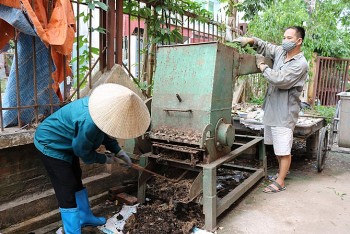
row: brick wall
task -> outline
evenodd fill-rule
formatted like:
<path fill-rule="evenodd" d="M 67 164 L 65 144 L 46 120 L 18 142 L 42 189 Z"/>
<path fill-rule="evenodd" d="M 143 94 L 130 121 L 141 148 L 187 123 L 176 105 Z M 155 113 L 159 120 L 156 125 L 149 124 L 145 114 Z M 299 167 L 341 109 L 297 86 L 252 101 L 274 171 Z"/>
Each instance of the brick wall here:
<path fill-rule="evenodd" d="M 41 161 L 37 154 L 37 151 L 33 144 L 20 146 L 3 149 L 0 150 L 0 205 L 6 202 L 11 201 L 20 197 L 26 195 L 39 191 L 47 190 L 51 185 Z"/>
<path fill-rule="evenodd" d="M 0 205 L 26 195 L 29 195 L 33 193 L 43 191 L 52 188 L 50 181 L 36 149 L 32 143 L 28 145 L 20 146 L 3 149 L 0 150 Z M 106 166 L 101 164 L 84 165 L 82 162 L 83 178 L 90 177 L 106 171 Z"/>
<path fill-rule="evenodd" d="M 0 233 L 5 230 L 11 233 L 25 232 L 22 230 L 32 230 L 50 222 L 55 219 L 59 219 L 59 216 L 48 215 L 47 217 L 36 220 L 34 218 L 58 209 L 58 205 L 51 184 L 34 144 L 28 144 L 26 145 L 18 146 L 0 149 Z M 89 197 L 93 196 L 103 194 L 102 199 L 107 197 L 109 188 L 119 185 L 125 179 L 136 178 L 137 173 L 131 169 L 126 169 L 116 165 L 94 164 L 88 165 L 81 163 L 83 174 L 84 184 L 88 189 Z M 31 219 L 35 221 L 23 222 Z M 8 231 L 8 227 L 13 231 Z M 94 203 L 98 202 L 97 199 Z"/>

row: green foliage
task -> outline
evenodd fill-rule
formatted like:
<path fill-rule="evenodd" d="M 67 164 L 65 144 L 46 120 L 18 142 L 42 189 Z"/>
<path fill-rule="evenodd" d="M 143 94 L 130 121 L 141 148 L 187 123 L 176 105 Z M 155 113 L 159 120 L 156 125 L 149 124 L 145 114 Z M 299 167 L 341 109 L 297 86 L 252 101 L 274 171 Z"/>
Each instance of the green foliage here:
<path fill-rule="evenodd" d="M 99 55 L 99 49 L 95 47 L 89 46 L 89 41 L 87 35 L 80 35 L 73 40 L 78 46 L 78 50 L 81 52 L 78 57 L 73 57 L 70 62 L 71 64 L 76 63 L 79 67 L 78 73 L 73 75 L 75 79 L 79 73 L 79 77 L 83 78 L 89 71 L 89 67 L 87 62 L 92 58 L 93 54 Z M 77 20 L 81 20 L 86 23 L 93 18 L 93 14 L 89 12 L 96 9 L 97 7 L 105 11 L 108 11 L 108 6 L 104 3 L 99 1 L 89 0 L 79 0 L 80 3 L 85 3 L 88 7 L 88 11 L 83 11 L 77 16 Z M 101 27 L 95 28 L 89 28 L 90 31 L 94 31 L 105 34 L 107 30 Z M 75 89 L 80 84 L 82 88 L 86 84 L 86 80 L 81 82 L 81 84 L 74 83 Z"/>
<path fill-rule="evenodd" d="M 256 104 L 256 105 L 260 105 L 261 106 L 263 104 L 264 100 L 264 96 L 256 97 L 258 96 L 251 96 L 250 101 L 249 99 L 249 103 Z"/>
<path fill-rule="evenodd" d="M 253 18 L 249 25 L 249 33 L 262 39 L 270 42 L 276 44 L 281 44 L 283 37 L 284 29 L 289 26 L 296 25 L 302 25 L 308 18 L 308 14 L 306 9 L 306 5 L 304 0 L 293 0 L 289 1 L 276 1 L 276 4 L 273 4 L 268 8 L 261 14 L 256 14 Z"/>
<path fill-rule="evenodd" d="M 331 123 L 330 122 L 334 116 L 336 108 L 337 107 L 329 106 L 315 106 L 314 108 L 316 112 L 319 115 L 325 118 L 327 122 L 327 123 Z"/>
<path fill-rule="evenodd" d="M 349 36 L 350 11 L 350 4 L 346 5 L 342 4 L 342 1 L 338 0 L 325 0 L 321 2 L 317 2 L 316 8 L 310 18 L 308 24 L 308 41 L 306 41 L 307 45 L 315 51 L 324 56 L 337 57 L 350 57 L 350 41 Z"/>
<path fill-rule="evenodd" d="M 241 3 L 237 4 L 237 7 L 238 11 L 243 12 L 245 13 L 243 17 L 243 19 L 248 21 L 253 20 L 254 16 L 255 16 L 260 12 L 270 5 L 273 0 L 259 0 L 261 1 L 253 0 L 246 0 Z"/>
<path fill-rule="evenodd" d="M 303 50 L 307 59 L 311 60 L 313 52 L 318 52 L 319 55 L 324 56 L 350 58 L 350 38 L 349 34 L 350 24 L 350 5 L 348 0 L 328 0 L 316 1 L 315 9 L 311 12 L 308 10 L 308 6 L 304 0 L 263 0 L 257 1 L 247 0 L 242 3 L 242 6 L 237 6 L 239 10 L 245 10 L 245 19 L 250 19 L 249 26 L 249 35 L 258 37 L 264 40 L 280 45 L 283 38 L 283 32 L 286 27 L 296 25 L 303 26 L 306 30 L 306 36 L 303 45 Z"/>
<path fill-rule="evenodd" d="M 327 124 L 331 122 L 334 116 L 336 109 L 336 107 L 334 106 L 315 106 L 311 109 L 304 110 L 305 114 L 316 116 L 319 116 L 325 118 Z"/>
<path fill-rule="evenodd" d="M 235 8 L 240 12 L 244 12 L 243 20 L 249 21 L 252 20 L 257 13 L 265 9 L 273 0 L 262 0 L 258 1 L 254 0 L 246 0 L 242 1 L 234 0 L 219 0 L 219 2 L 223 3 L 227 3 L 227 7 L 226 5 L 225 10 L 226 15 L 231 15 L 232 9 Z"/>
<path fill-rule="evenodd" d="M 0 92 L 3 93 L 5 92 L 7 81 L 1 77 L 0 80 L 0 84 L 1 88 Z"/>
<path fill-rule="evenodd" d="M 256 54 L 256 52 L 252 47 L 248 46 L 244 47 L 244 48 L 239 45 L 240 44 L 229 42 L 225 42 L 225 45 L 232 47 L 236 49 L 237 49 L 240 54 L 254 54 L 252 55 Z"/>
<path fill-rule="evenodd" d="M 79 35 L 81 36 L 76 37 L 74 41 L 76 43 L 79 45 L 79 50 L 81 52 L 78 57 L 73 57 L 70 62 L 71 64 L 76 63 L 80 66 L 79 67 L 78 73 L 80 78 L 83 78 L 89 71 L 89 67 L 87 62 L 91 59 L 93 54 L 98 55 L 99 55 L 99 49 L 94 47 L 88 47 L 88 43 L 89 43 L 87 36 L 83 35 Z M 74 83 L 75 88 L 76 88 L 78 84 Z M 74 77 L 75 79 L 77 74 L 75 74 Z M 84 50 L 80 50 L 81 48 Z M 84 49 L 87 48 L 89 49 Z"/>
<path fill-rule="evenodd" d="M 146 42 L 141 50 L 141 54 L 146 55 L 154 55 L 150 48 L 152 48 L 151 45 L 158 44 L 163 44 L 182 43 L 183 37 L 180 31 L 180 27 L 184 24 L 185 28 L 188 23 L 192 24 L 200 22 L 203 23 L 208 23 L 214 20 L 212 13 L 202 8 L 202 4 L 191 0 L 183 0 L 179 1 L 173 0 L 165 0 L 161 1 L 157 0 L 151 0 L 147 2 L 149 4 L 142 4 L 138 1 L 132 0 L 123 0 L 123 12 L 133 17 L 139 16 L 145 20 L 147 27 L 147 33 L 145 42 Z M 144 91 L 148 90 L 152 90 L 153 84 L 147 84 L 147 82 L 142 82 L 138 80 L 134 79 L 134 81 L 140 89 Z M 219 25 L 217 30 L 225 30 L 225 25 Z M 140 76 L 144 76 L 147 71 L 142 71 Z M 148 74 L 150 78 L 153 74 Z M 174 27 L 175 24 L 179 27 Z M 191 16 L 187 17 L 189 13 Z M 182 16 L 186 15 L 186 17 Z"/>
<path fill-rule="evenodd" d="M 169 44 L 184 40 L 178 28 L 171 29 L 170 25 L 178 25 L 187 24 L 187 22 L 182 22 L 182 16 L 186 12 L 190 12 L 198 16 L 194 19 L 203 23 L 208 23 L 212 17 L 212 13 L 202 8 L 201 4 L 193 1 L 187 0 L 178 1 L 174 0 L 165 0 L 153 7 L 153 11 L 148 5 L 141 6 L 137 1 L 124 0 L 123 5 L 123 11 L 125 14 L 138 15 L 146 20 L 148 33 L 151 37 L 150 38 L 149 44 L 155 44 L 162 43 Z M 156 2 L 156 0 L 150 0 L 149 3 L 151 4 Z M 185 20 L 189 20 L 186 17 Z"/>

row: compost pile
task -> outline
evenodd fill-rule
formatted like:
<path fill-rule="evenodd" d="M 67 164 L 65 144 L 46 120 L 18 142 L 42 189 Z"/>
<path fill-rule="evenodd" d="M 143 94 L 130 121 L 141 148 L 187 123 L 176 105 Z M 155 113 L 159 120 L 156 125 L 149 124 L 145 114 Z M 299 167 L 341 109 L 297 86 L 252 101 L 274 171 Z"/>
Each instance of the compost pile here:
<path fill-rule="evenodd" d="M 151 200 L 147 205 L 140 205 L 137 209 L 137 213 L 132 215 L 127 221 L 123 231 L 124 233 L 137 234 L 152 234 L 156 233 L 161 234 L 169 233 L 174 234 L 181 234 L 190 233 L 192 228 L 195 226 L 200 227 L 204 226 L 204 216 L 202 215 L 201 206 L 197 204 L 193 203 L 186 204 L 171 202 L 165 202 L 159 199 Z"/>
<path fill-rule="evenodd" d="M 154 177 L 148 181 L 147 186 L 146 192 L 150 195 L 162 200 L 167 201 L 173 201 L 187 203 L 191 201 L 189 197 L 189 191 L 194 180 L 198 174 L 198 172 L 187 171 L 185 175 L 180 179 L 176 182 L 169 181 L 162 178 Z M 183 172 L 175 168 L 168 168 L 163 174 L 165 177 L 175 179 L 180 178 Z"/>
<path fill-rule="evenodd" d="M 189 191 L 195 178 L 199 173 L 190 171 L 182 178 L 177 182 L 173 182 L 157 177 L 153 177 L 147 182 L 146 197 L 147 204 L 141 205 L 137 208 L 137 213 L 132 215 L 127 221 L 123 233 L 150 233 L 163 233 L 161 234 L 169 233 L 173 234 L 190 233 L 193 227 L 203 228 L 204 224 L 204 218 L 202 205 L 193 202 L 189 195 Z M 250 174 L 246 172 L 237 171 L 226 168 L 219 168 L 217 174 L 217 189 L 219 197 L 223 197 L 246 179 Z M 162 174 L 169 178 L 176 179 L 181 172 L 169 168 Z M 200 200 L 202 195 L 196 198 L 196 201 Z"/>
<path fill-rule="evenodd" d="M 147 186 L 148 192 L 147 193 L 157 197 L 163 200 L 167 200 L 171 199 L 178 202 L 182 202 L 186 203 L 189 202 L 188 193 L 191 186 L 191 184 L 193 180 L 188 179 L 184 179 L 176 183 L 173 183 L 163 179 L 157 178 L 156 178 Z"/>
<path fill-rule="evenodd" d="M 204 227 L 204 216 L 202 213 L 202 206 L 189 200 L 188 194 L 192 183 L 198 174 L 198 172 L 187 171 L 185 174 L 183 170 L 176 168 L 166 167 L 162 168 L 160 167 L 157 172 L 168 178 L 178 180 L 176 183 L 159 177 L 152 177 L 147 181 L 146 196 L 146 204 L 138 206 L 137 213 L 132 215 L 127 221 L 123 233 L 150 233 L 159 233 L 166 234 L 164 233 L 175 234 L 190 233 L 193 227 Z"/>

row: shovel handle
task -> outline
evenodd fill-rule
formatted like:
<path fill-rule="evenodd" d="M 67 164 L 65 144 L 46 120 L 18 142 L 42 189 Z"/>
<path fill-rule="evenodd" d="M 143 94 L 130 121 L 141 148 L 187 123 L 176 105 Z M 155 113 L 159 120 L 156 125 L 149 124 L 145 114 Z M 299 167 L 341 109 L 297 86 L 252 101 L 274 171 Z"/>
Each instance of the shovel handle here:
<path fill-rule="evenodd" d="M 160 178 L 170 181 L 175 183 L 179 181 L 172 179 L 166 177 L 154 172 L 144 168 L 145 167 L 142 167 L 136 164 L 132 163 L 131 166 L 134 169 L 140 171 L 144 171 L 153 175 Z"/>

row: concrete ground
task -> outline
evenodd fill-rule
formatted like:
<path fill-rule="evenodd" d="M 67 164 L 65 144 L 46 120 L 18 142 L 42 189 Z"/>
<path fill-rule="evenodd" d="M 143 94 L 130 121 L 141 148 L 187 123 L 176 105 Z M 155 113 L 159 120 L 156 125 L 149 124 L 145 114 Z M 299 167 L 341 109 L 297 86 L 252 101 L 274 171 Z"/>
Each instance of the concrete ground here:
<path fill-rule="evenodd" d="M 217 234 L 248 233 L 257 233 L 261 234 L 266 233 L 315 233 L 320 234 L 324 233 L 341 234 L 350 233 L 350 151 L 347 149 L 339 149 L 338 147 L 337 152 L 331 151 L 328 156 L 324 170 L 320 173 L 317 172 L 315 160 L 307 160 L 304 158 L 294 158 L 292 164 L 291 171 L 286 182 L 287 190 L 274 194 L 267 194 L 262 192 L 263 188 L 268 185 L 268 181 L 264 180 L 251 191 L 236 205 L 228 210 L 219 218 Z M 277 173 L 275 168 L 269 170 L 269 174 Z"/>
<path fill-rule="evenodd" d="M 292 166 L 286 182 L 287 190 L 274 194 L 268 194 L 261 192 L 270 182 L 264 179 L 251 190 L 235 204 L 222 214 L 218 219 L 218 227 L 217 234 L 258 234 L 271 233 L 276 234 L 283 233 L 311 234 L 315 233 L 320 234 L 345 234 L 350 233 L 350 148 L 339 151 L 331 151 L 327 159 L 324 170 L 320 173 L 317 172 L 315 159 L 311 160 L 307 160 L 304 156 L 293 156 Z M 42 233 L 56 234 L 56 230 L 60 227 L 60 223 L 58 222 L 33 232 L 37 234 Z M 277 172 L 275 158 L 268 157 L 268 173 L 272 175 Z M 96 228 L 87 228 L 82 229 L 84 234 L 93 234 L 102 233 Z M 103 213 L 94 213 L 100 215 L 107 217 L 114 215 L 110 210 L 104 210 Z"/>

